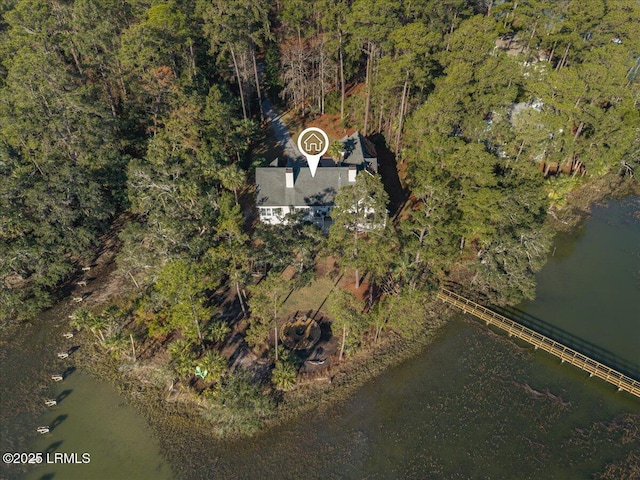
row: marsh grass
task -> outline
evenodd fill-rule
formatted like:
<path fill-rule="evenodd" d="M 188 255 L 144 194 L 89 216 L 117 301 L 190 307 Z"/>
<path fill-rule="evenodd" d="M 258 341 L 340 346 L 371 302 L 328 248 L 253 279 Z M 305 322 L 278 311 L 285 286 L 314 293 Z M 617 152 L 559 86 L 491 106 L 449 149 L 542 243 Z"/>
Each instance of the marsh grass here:
<path fill-rule="evenodd" d="M 418 354 L 430 343 L 434 340 L 449 315 L 443 305 L 433 303 L 429 311 L 429 315 L 424 320 L 423 328 L 412 338 L 404 339 L 391 332 L 379 343 L 366 343 L 344 362 L 333 364 L 319 375 L 311 376 L 307 379 L 303 378 L 296 388 L 286 393 L 278 407 L 276 415 L 264 424 L 271 426 L 295 418 L 306 412 L 315 411 L 321 412 L 335 404 L 347 400 L 353 392 L 369 380 L 380 374 L 389 368 Z"/>
<path fill-rule="evenodd" d="M 347 399 L 352 392 L 367 381 L 394 365 L 421 352 L 434 338 L 448 315 L 441 304 L 433 304 L 428 317 L 424 321 L 424 328 L 412 339 L 404 339 L 390 332 L 383 340 L 377 343 L 367 343 L 341 364 L 336 362 L 318 375 L 310 375 L 302 378 L 299 385 L 276 398 L 263 387 L 256 386 L 252 391 L 240 380 L 234 389 L 241 393 L 231 396 L 229 401 L 221 397 L 197 395 L 184 390 L 188 387 L 172 383 L 172 373 L 158 359 L 133 362 L 120 362 L 103 353 L 86 333 L 77 337 L 83 345 L 75 359 L 78 367 L 112 384 L 131 401 L 137 409 L 147 417 L 156 431 L 164 431 L 171 416 L 172 425 L 177 414 L 187 428 L 215 438 L 226 439 L 248 437 L 310 411 L 322 411 L 336 403 Z M 295 292 L 287 301 L 287 310 L 302 310 L 309 305 L 309 298 L 326 298 L 334 284 L 332 280 L 324 277 Z"/>

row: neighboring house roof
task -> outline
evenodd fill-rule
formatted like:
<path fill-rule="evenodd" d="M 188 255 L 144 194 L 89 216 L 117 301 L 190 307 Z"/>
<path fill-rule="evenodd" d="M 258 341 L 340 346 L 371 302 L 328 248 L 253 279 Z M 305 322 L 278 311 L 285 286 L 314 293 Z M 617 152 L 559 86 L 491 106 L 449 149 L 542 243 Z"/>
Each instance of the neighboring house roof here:
<path fill-rule="evenodd" d="M 378 168 L 377 153 L 374 145 L 357 131 L 349 136 L 344 137 L 340 140 L 343 144 L 345 148 L 345 154 L 342 163 L 348 165 L 355 165 L 359 167 L 369 167 L 372 171 L 377 172 Z"/>
<path fill-rule="evenodd" d="M 333 206 L 335 197 L 341 187 L 349 184 L 348 179 L 349 167 L 326 167 L 318 168 L 313 178 L 308 167 L 293 168 L 294 180 L 294 188 L 286 188 L 285 168 L 277 167 L 258 167 L 256 171 L 257 207 L 291 206 Z"/>

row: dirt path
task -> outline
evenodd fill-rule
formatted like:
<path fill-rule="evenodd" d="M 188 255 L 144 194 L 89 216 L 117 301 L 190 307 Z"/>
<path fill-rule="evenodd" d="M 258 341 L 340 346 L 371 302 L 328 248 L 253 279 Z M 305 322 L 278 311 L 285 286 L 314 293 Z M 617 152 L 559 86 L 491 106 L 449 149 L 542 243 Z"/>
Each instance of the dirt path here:
<path fill-rule="evenodd" d="M 277 138 L 284 151 L 284 156 L 293 163 L 300 162 L 305 160 L 291 137 L 287 128 L 283 121 L 281 120 L 282 114 L 276 111 L 270 101 L 265 99 L 263 102 L 263 109 L 265 115 L 269 120 Z"/>

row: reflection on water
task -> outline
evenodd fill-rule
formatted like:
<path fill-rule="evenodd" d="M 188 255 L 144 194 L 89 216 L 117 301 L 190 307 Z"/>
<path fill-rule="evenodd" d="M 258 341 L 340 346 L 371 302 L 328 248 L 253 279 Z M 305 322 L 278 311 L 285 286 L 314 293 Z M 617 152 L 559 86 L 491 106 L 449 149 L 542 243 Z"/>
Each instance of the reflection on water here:
<path fill-rule="evenodd" d="M 216 449 L 216 478 L 295 478 L 416 478 L 538 478 L 557 479 L 588 478 L 608 462 L 640 447 L 639 439 L 622 445 L 623 429 L 615 423 L 630 421 L 638 428 L 640 424 L 640 408 L 635 400 L 588 376 L 543 354 L 522 350 L 510 341 L 491 333 L 482 326 L 455 319 L 424 354 L 393 369 L 367 384 L 348 402 L 318 417 L 307 418 L 252 440 Z M 188 478 L 208 478 L 192 470 Z M 626 413 L 636 415 L 627 420 Z"/>
<path fill-rule="evenodd" d="M 493 307 L 494 310 L 503 315 L 552 339 L 628 376 L 632 378 L 640 379 L 640 362 L 636 361 L 630 361 L 617 355 L 612 351 L 603 348 L 596 343 L 590 342 L 575 334 L 559 327 L 550 322 L 543 320 L 517 308 L 511 307 Z M 624 339 L 633 345 L 635 340 L 632 336 Z"/>
<path fill-rule="evenodd" d="M 160 454 L 160 449 L 144 419 L 119 395 L 111 385 L 100 383 L 73 367 L 73 355 L 63 360 L 57 358 L 56 352 L 68 349 L 70 345 L 56 346 L 64 331 L 56 319 L 65 318 L 69 313 L 58 307 L 35 320 L 33 325 L 15 333 L 8 342 L 5 338 L 0 352 L 0 452 L 38 452 L 49 453 L 49 461 L 54 462 L 56 453 L 77 454 L 80 462 L 82 453 L 89 453 L 90 462 L 85 464 L 69 464 L 51 463 L 38 466 L 32 465 L 20 467 L 0 464 L 0 478 L 7 480 L 15 478 L 69 480 L 169 479 L 174 478 Z M 44 435 L 36 434 L 36 427 L 45 425 L 50 426 L 50 432 Z M 58 403 L 48 410 L 44 405 L 45 399 L 53 399 Z M 51 374 L 61 374 L 65 379 L 60 382 L 52 382 Z"/>

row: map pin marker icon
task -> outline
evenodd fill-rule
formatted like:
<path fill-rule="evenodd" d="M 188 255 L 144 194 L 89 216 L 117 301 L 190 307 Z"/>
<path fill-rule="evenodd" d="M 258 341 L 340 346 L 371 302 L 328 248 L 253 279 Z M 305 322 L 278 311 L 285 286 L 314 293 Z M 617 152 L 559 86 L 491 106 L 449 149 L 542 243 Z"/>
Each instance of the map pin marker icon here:
<path fill-rule="evenodd" d="M 321 157 L 329 149 L 329 140 L 327 135 L 322 129 L 315 127 L 309 127 L 302 131 L 298 138 L 297 145 L 300 152 L 306 157 L 312 177 L 314 177 Z"/>

